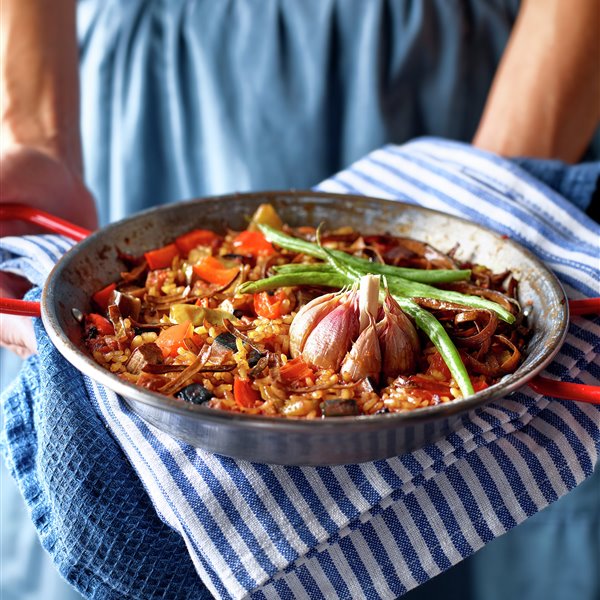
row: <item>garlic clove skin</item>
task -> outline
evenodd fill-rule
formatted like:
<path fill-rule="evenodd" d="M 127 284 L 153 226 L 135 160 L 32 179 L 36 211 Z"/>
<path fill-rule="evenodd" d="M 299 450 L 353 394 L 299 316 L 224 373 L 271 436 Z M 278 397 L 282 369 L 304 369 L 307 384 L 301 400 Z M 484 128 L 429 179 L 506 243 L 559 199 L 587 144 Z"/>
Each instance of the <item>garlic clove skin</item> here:
<path fill-rule="evenodd" d="M 412 374 L 416 370 L 419 348 L 415 348 L 411 327 L 414 331 L 413 323 L 405 316 L 406 320 L 400 320 L 398 316 L 386 311 L 385 318 L 376 326 L 382 354 L 382 369 L 384 376 L 394 378 L 400 375 Z"/>
<path fill-rule="evenodd" d="M 315 327 L 326 315 L 337 307 L 342 298 L 339 293 L 329 293 L 314 299 L 302 307 L 298 312 L 291 323 L 289 331 L 290 345 L 290 352 L 293 358 L 297 357 L 302 353 L 306 340 Z"/>
<path fill-rule="evenodd" d="M 378 380 L 382 367 L 382 358 L 379 340 L 375 323 L 373 317 L 371 316 L 367 327 L 362 331 L 357 339 L 344 359 L 341 369 L 341 373 L 349 376 L 352 381 L 358 381 L 370 377 Z"/>
<path fill-rule="evenodd" d="M 420 352 L 420 342 L 417 330 L 412 321 L 402 309 L 394 298 L 388 293 L 385 299 L 384 306 L 384 314 L 389 313 L 396 318 L 397 322 L 410 338 L 411 344 L 416 354 Z"/>
<path fill-rule="evenodd" d="M 358 334 L 359 323 L 355 295 L 351 293 L 352 297 L 347 299 L 322 318 L 308 334 L 301 353 L 304 360 L 309 363 L 324 369 L 338 370 L 353 341 Z"/>

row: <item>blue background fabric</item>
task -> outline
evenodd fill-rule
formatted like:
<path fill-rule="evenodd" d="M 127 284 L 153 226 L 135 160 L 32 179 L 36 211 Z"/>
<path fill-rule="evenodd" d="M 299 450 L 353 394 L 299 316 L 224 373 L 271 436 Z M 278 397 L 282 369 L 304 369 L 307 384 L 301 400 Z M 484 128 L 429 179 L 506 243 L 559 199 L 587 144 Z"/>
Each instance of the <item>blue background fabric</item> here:
<path fill-rule="evenodd" d="M 87 181 L 98 201 L 102 224 L 154 205 L 192 197 L 247 190 L 301 188 L 311 186 L 386 143 L 402 143 L 422 134 L 469 141 L 475 132 L 492 78 L 514 21 L 519 3 L 514 0 L 221 0 L 79 0 L 79 35 L 81 51 L 82 134 Z"/>
<path fill-rule="evenodd" d="M 1 520 L 2 524 L 0 541 L 1 547 L 2 567 L 0 581 L 0 596 L 4 600 L 66 600 L 81 599 L 81 595 L 63 579 L 59 575 L 49 556 L 41 547 L 37 531 L 31 522 L 27 507 L 19 490 L 3 462 L 0 466 L 0 494 Z"/>
<path fill-rule="evenodd" d="M 29 360 L 21 379 L 5 398 L 6 430 L 9 452 L 9 464 L 18 478 L 44 543 L 63 572 L 86 596 L 100 598 L 203 597 L 204 592 L 179 537 L 159 521 L 142 488 L 110 435 L 103 429 L 101 421 L 89 403 L 73 400 L 81 396 L 79 374 L 61 359 L 39 328 L 40 355 Z M 585 554 L 591 561 L 597 548 L 593 536 L 577 540 L 580 554 L 582 543 L 590 542 Z M 599 172 L 597 163 L 587 170 L 593 178 Z M 491 585 L 490 578 L 478 582 L 481 590 Z M 331 182 L 344 182 L 347 178 L 342 174 Z M 581 526 L 573 534 L 580 534 L 585 530 Z M 571 539 L 566 531 L 563 539 Z M 197 587 L 188 588 L 193 581 Z M 593 593 L 593 585 L 586 588 Z"/>

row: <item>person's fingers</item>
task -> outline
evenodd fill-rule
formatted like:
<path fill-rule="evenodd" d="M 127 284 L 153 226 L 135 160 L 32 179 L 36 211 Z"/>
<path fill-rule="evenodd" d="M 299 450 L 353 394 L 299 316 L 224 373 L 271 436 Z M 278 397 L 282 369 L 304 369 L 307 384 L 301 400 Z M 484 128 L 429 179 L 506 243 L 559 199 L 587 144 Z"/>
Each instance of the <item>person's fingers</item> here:
<path fill-rule="evenodd" d="M 93 230 L 97 225 L 97 216 L 93 197 L 79 176 L 71 172 L 63 162 L 38 150 L 29 148 L 17 148 L 2 154 L 2 161 L 0 195 L 0 202 L 14 202 L 27 204 L 79 225 Z M 0 223 L 3 235 L 18 235 L 35 232 L 31 225 L 11 221 Z"/>
<path fill-rule="evenodd" d="M 2 314 L 0 317 L 0 345 L 5 347 L 14 352 L 22 358 L 24 358 L 36 352 L 36 345 L 32 321 L 30 317 L 22 317 Z M 27 290 L 31 288 L 31 283 L 25 279 L 12 273 L 0 272 L 0 297 L 17 298 L 22 298 Z"/>
<path fill-rule="evenodd" d="M 32 319 L 31 318 L 11 315 L 0 314 L 0 345 L 5 347 L 14 352 L 22 358 L 25 358 L 33 354 L 37 351 Z"/>
<path fill-rule="evenodd" d="M 29 205 L 86 228 L 93 229 L 97 226 L 97 216 L 93 197 L 84 184 L 80 173 L 74 171 L 60 158 L 34 147 L 15 146 L 2 151 L 0 175 L 0 203 L 15 202 Z M 21 356 L 27 356 L 36 351 L 32 322 L 29 317 L 19 317 L 4 315 L 0 317 L 0 344 L 9 348 Z M 0 296 L 15 298 L 21 298 L 30 286 L 26 281 L 11 274 L 0 273 Z M 0 222 L 0 235 L 22 235 L 28 233 L 37 233 L 41 231 L 30 224 L 16 221 Z"/>
<path fill-rule="evenodd" d="M 0 271 L 0 297 L 17 298 L 22 298 L 25 294 L 33 285 L 28 280 L 13 273 Z"/>

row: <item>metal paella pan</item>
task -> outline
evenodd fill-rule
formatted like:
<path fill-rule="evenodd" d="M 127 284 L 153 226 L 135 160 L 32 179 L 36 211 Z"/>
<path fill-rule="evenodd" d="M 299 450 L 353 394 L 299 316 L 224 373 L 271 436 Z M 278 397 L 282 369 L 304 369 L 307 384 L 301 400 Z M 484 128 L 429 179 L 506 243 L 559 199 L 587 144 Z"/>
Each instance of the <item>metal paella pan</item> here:
<path fill-rule="evenodd" d="M 136 413 L 165 432 L 211 452 L 263 463 L 310 465 L 356 463 L 402 454 L 437 439 L 458 427 L 462 415 L 523 386 L 544 368 L 559 350 L 567 331 L 568 307 L 564 291 L 555 276 L 531 253 L 514 242 L 483 227 L 456 217 L 400 202 L 356 196 L 306 192 L 267 192 L 206 198 L 155 208 L 106 227 L 90 235 L 66 254 L 53 269 L 43 291 L 41 313 L 48 334 L 60 352 L 79 370 L 122 396 Z M 424 241 L 446 252 L 459 243 L 457 257 L 464 261 L 474 261 L 498 272 L 509 269 L 519 281 L 519 299 L 522 305 L 531 306 L 529 324 L 533 331 L 525 359 L 516 372 L 503 378 L 500 382 L 468 398 L 402 413 L 314 420 L 297 420 L 238 414 L 186 403 L 127 383 L 95 362 L 85 349 L 80 324 L 73 318 L 72 309 L 89 312 L 92 293 L 115 280 L 123 269 L 117 250 L 135 255 L 166 244 L 195 227 L 224 231 L 226 227 L 244 230 L 249 215 L 264 201 L 273 204 L 282 219 L 291 226 L 327 224 L 332 227 L 351 226 L 365 233 L 387 232 Z"/>

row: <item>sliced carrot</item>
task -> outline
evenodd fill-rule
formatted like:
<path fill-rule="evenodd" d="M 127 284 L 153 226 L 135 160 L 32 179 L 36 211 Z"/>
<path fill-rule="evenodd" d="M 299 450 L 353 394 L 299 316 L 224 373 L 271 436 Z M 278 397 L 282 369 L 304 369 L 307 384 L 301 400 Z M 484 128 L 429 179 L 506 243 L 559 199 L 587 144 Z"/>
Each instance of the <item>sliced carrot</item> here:
<path fill-rule="evenodd" d="M 216 258 L 211 256 L 201 258 L 200 262 L 193 266 L 194 273 L 200 278 L 210 283 L 221 285 L 225 285 L 232 281 L 239 272 L 239 268 L 237 267 L 228 268 Z"/>
<path fill-rule="evenodd" d="M 254 295 L 254 309 L 257 315 L 269 319 L 276 319 L 289 312 L 289 301 L 288 304 L 288 309 L 285 308 L 283 302 L 288 298 L 283 290 L 280 290 L 275 293 L 264 292 L 258 293 Z"/>
<path fill-rule="evenodd" d="M 219 235 L 209 230 L 197 229 L 178 237 L 175 241 L 176 246 L 182 254 L 187 255 L 192 250 L 199 246 L 215 246 L 222 239 Z"/>
<path fill-rule="evenodd" d="M 290 384 L 294 382 L 304 382 L 306 378 L 310 378 L 314 377 L 314 372 L 306 362 L 300 356 L 289 361 L 281 367 L 279 373 L 281 378 L 285 383 Z"/>
<path fill-rule="evenodd" d="M 254 408 L 263 401 L 258 391 L 253 388 L 250 380 L 243 380 L 236 376 L 234 379 L 233 391 L 235 400 L 238 405 L 243 408 Z"/>
<path fill-rule="evenodd" d="M 266 240 L 265 236 L 259 231 L 243 231 L 234 238 L 233 245 L 236 253 L 243 255 L 250 255 L 255 257 L 260 256 L 267 256 L 275 253 L 275 250 L 272 244 Z"/>
<path fill-rule="evenodd" d="M 191 322 L 188 320 L 178 325 L 174 325 L 170 327 L 163 329 L 156 340 L 156 344 L 160 347 L 165 358 L 170 356 L 173 357 L 177 356 L 177 350 L 183 346 L 185 339 L 193 336 L 194 331 Z"/>
<path fill-rule="evenodd" d="M 147 262 L 150 269 L 162 269 L 170 267 L 175 257 L 179 254 L 179 250 L 175 244 L 170 244 L 168 245 L 148 252 L 144 254 Z"/>
<path fill-rule="evenodd" d="M 103 336 L 106 335 L 114 335 L 114 328 L 112 324 L 109 320 L 102 316 L 98 314 L 94 313 L 90 313 L 86 315 L 86 333 L 89 334 L 90 327 L 94 327 L 98 334 Z"/>
<path fill-rule="evenodd" d="M 92 297 L 95 303 L 101 310 L 105 311 L 107 310 L 111 294 L 116 290 L 116 283 L 112 283 L 95 293 Z"/>

